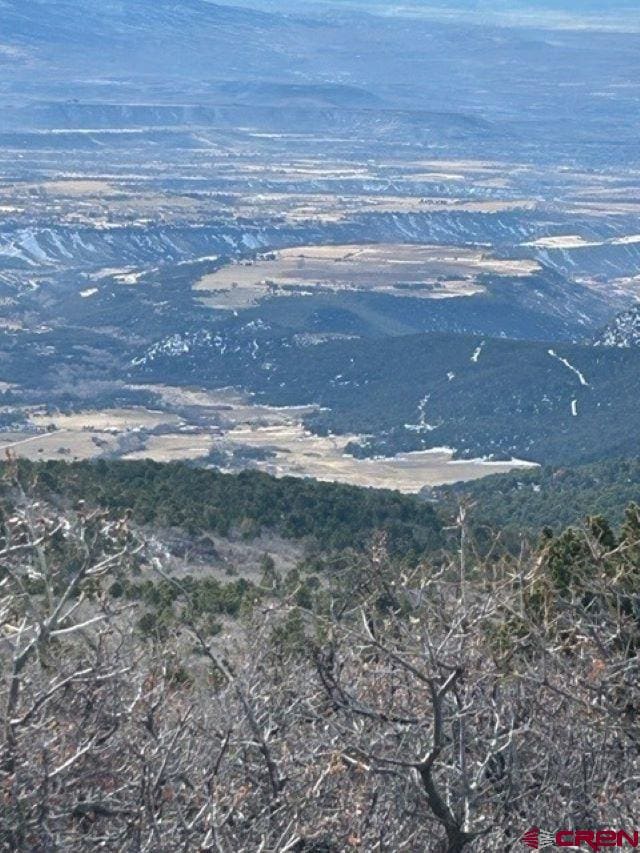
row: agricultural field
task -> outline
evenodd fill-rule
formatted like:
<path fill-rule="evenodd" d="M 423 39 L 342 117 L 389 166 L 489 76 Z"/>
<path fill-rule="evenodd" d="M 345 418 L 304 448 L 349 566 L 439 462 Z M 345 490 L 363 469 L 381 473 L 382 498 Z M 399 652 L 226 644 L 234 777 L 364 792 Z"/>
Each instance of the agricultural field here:
<path fill-rule="evenodd" d="M 478 279 L 481 274 L 493 274 L 498 276 L 527 277 L 539 269 L 535 261 L 497 259 L 487 251 L 457 247 L 392 244 L 371 245 L 311 246 L 284 249 L 261 256 L 256 260 L 234 263 L 202 278 L 195 286 L 196 292 L 205 292 L 204 303 L 215 308 L 238 308 L 257 303 L 259 299 L 269 295 L 307 294 L 323 290 L 338 292 L 355 291 L 425 299 L 439 299 L 473 295 L 484 290 Z"/>

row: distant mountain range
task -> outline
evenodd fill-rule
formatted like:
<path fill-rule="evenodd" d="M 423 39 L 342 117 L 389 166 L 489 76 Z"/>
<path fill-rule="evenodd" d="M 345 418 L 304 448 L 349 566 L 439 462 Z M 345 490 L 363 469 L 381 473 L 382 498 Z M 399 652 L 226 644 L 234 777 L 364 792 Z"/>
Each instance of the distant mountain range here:
<path fill-rule="evenodd" d="M 37 84 L 40 95 L 56 80 L 64 81 L 71 97 L 81 98 L 88 81 L 105 77 L 122 82 L 132 77 L 154 80 L 259 81 L 266 86 L 275 82 L 303 86 L 337 84 L 353 87 L 385 100 L 387 106 L 480 114 L 486 120 L 515 119 L 529 123 L 541 118 L 531 111 L 532 80 L 544 88 L 551 83 L 547 115 L 556 111 L 564 118 L 553 133 L 573 124 L 572 115 L 583 134 L 588 128 L 594 104 L 582 99 L 592 90 L 637 75 L 638 55 L 631 45 L 569 43 L 557 44 L 540 35 L 515 33 L 505 38 L 474 26 L 475 14 L 451 26 L 433 21 L 411 22 L 400 18 L 372 19 L 365 15 L 349 15 L 345 5 L 325 6 L 321 3 L 277 3 L 268 11 L 196 0 L 123 3 L 93 0 L 2 0 L 1 5 L 0 65 L 8 79 L 27 79 Z M 586 92 L 571 90 L 571 104 L 564 103 L 565 88 L 574 84 L 577 64 Z M 182 102 L 199 101 L 198 92 L 178 87 Z M 117 87 L 104 92 L 110 102 L 119 97 Z M 547 139 L 554 135 L 538 121 L 535 125 Z M 511 92 L 511 102 L 502 103 L 505 91 Z M 163 89 L 163 98 L 172 98 L 172 89 Z M 383 5 L 386 12 L 396 7 L 393 3 Z M 603 72 L 604 51 L 609 69 Z M 260 104 L 260 92 L 253 101 Z"/>
<path fill-rule="evenodd" d="M 454 10 L 479 13 L 500 12 L 531 12 L 546 10 L 576 15 L 585 13 L 603 15 L 610 15 L 622 12 L 638 12 L 636 0 L 409 0 L 403 3 L 392 0 L 354 0 L 358 5 L 381 9 L 436 10 Z M 276 1 L 272 5 L 276 7 L 280 4 Z"/>
<path fill-rule="evenodd" d="M 251 6 L 272 10 L 313 10 L 317 12 L 323 9 L 357 9 L 387 16 L 422 17 L 441 19 L 461 18 L 465 16 L 474 21 L 511 24 L 536 23 L 543 26 L 549 26 L 606 28 L 610 27 L 640 28 L 640 16 L 636 0 L 536 0 L 432 0 L 410 0 L 403 2 L 394 0 L 301 0 L 234 0 L 238 6 Z"/>
<path fill-rule="evenodd" d="M 56 78 L 85 69 L 86 75 L 107 73 L 123 77 L 133 74 L 158 75 L 169 78 L 215 76 L 264 79 L 267 66 L 276 74 L 285 76 L 307 27 L 306 23 L 280 15 L 195 0 L 182 0 L 178 3 L 167 0 L 139 0 L 129 3 L 89 0 L 35 0 L 26 4 L 13 0 L 4 0 L 0 5 L 2 32 L 0 39 L 0 63 L 4 57 L 13 74 L 38 75 L 45 66 Z"/>

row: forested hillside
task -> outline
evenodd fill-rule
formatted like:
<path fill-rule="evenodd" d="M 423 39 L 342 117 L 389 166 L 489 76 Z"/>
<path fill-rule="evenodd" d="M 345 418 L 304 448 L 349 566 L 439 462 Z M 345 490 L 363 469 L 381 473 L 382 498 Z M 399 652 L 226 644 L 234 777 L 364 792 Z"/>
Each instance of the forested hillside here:
<path fill-rule="evenodd" d="M 443 446 L 451 447 L 461 456 L 515 457 L 550 464 L 574 464 L 635 454 L 640 448 L 640 406 L 637 393 L 640 354 L 639 350 L 437 334 L 327 341 L 314 346 L 302 346 L 291 338 L 269 339 L 273 332 L 256 327 L 246 336 L 222 337 L 204 333 L 155 349 L 134 375 L 176 383 L 194 381 L 249 387 L 261 400 L 282 405 L 316 403 L 323 409 L 306 420 L 313 430 L 369 435 L 349 448 L 354 454 L 369 456 Z"/>
<path fill-rule="evenodd" d="M 126 462 L 66 463 L 53 461 L 36 465 L 20 460 L 19 467 L 22 476 L 36 482 L 39 492 L 54 498 L 62 497 L 74 502 L 82 500 L 115 513 L 129 512 L 137 524 L 180 527 L 192 532 L 214 532 L 224 536 L 233 532 L 255 537 L 264 528 L 293 539 L 310 538 L 323 550 L 365 547 L 375 532 L 384 531 L 391 549 L 402 553 L 434 550 L 442 544 L 441 523 L 433 508 L 423 501 L 394 492 L 358 488 L 340 484 L 321 483 L 308 479 L 287 478 L 277 479 L 259 472 L 248 471 L 233 475 L 195 468 L 180 463 Z"/>
<path fill-rule="evenodd" d="M 473 504 L 473 517 L 480 523 L 487 524 L 495 530 L 509 530 L 524 536 L 536 534 L 546 526 L 556 531 L 571 525 L 579 525 L 589 516 L 600 515 L 606 517 L 615 527 L 622 522 L 627 507 L 632 503 L 640 504 L 640 459 L 636 458 L 620 459 L 573 467 L 547 467 L 505 475 L 491 476 L 473 483 L 463 483 L 437 490 L 438 495 L 446 505 L 454 507 L 461 499 Z"/>
<path fill-rule="evenodd" d="M 3 468 L 0 507 L 0 765 L 0 846 L 8 851 L 212 851 L 318 853 L 379 850 L 497 853 L 514 846 L 534 821 L 554 827 L 559 808 L 570 826 L 633 824 L 638 797 L 627 779 L 638 772 L 637 731 L 640 632 L 637 615 L 640 520 L 637 508 L 630 508 L 617 535 L 604 518 L 555 536 L 547 532 L 538 548 L 480 559 L 462 519 L 451 530 L 451 545 L 411 563 L 390 551 L 383 531 L 388 520 L 437 530 L 431 508 L 397 496 L 286 481 L 213 475 L 181 466 L 19 466 L 10 462 Z M 174 519 L 194 528 L 231 525 L 245 515 L 291 532 L 280 511 L 296 504 L 305 508 L 297 530 L 322 536 L 338 526 L 346 495 L 354 509 L 342 531 L 370 545 L 344 554 L 339 568 L 305 584 L 301 576 L 280 579 L 267 563 L 260 583 L 171 576 L 155 542 L 154 524 Z"/>

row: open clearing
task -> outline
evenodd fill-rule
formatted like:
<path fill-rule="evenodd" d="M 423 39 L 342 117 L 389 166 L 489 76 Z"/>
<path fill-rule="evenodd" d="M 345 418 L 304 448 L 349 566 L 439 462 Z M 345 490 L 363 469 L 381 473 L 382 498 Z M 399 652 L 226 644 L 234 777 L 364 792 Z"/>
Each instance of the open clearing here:
<path fill-rule="evenodd" d="M 284 249 L 258 258 L 255 262 L 247 261 L 232 264 L 200 279 L 195 286 L 196 291 L 207 294 L 204 300 L 209 307 L 232 309 L 246 307 L 269 295 L 302 294 L 320 290 L 374 292 L 397 296 L 420 298 L 447 298 L 465 296 L 484 291 L 477 277 L 484 273 L 505 276 L 527 277 L 539 269 L 536 261 L 497 259 L 480 249 L 425 245 L 379 244 L 369 245 L 309 246 Z"/>
<path fill-rule="evenodd" d="M 36 427 L 47 428 L 50 424 L 59 430 L 87 430 L 113 432 L 119 432 L 138 429 L 153 429 L 161 425 L 176 425 L 181 423 L 180 419 L 172 414 L 139 408 L 90 411 L 68 414 L 53 414 L 35 413 L 30 416 L 31 421 Z"/>
<path fill-rule="evenodd" d="M 251 462 L 251 466 L 278 476 L 313 477 L 320 480 L 343 482 L 355 485 L 394 489 L 408 493 L 417 493 L 426 485 L 441 485 L 527 467 L 529 463 L 513 462 L 487 462 L 479 460 L 453 460 L 451 451 L 446 448 L 405 454 L 390 458 L 361 460 L 345 454 L 346 445 L 360 436 L 350 435 L 321 437 L 307 431 L 300 420 L 315 407 L 279 407 L 254 404 L 235 388 L 212 391 L 165 386 L 138 386 L 142 389 L 156 391 L 167 405 L 192 408 L 212 416 L 218 426 L 215 430 L 202 430 L 195 434 L 151 436 L 144 450 L 138 450 L 126 458 L 151 458 L 161 462 L 176 458 L 201 459 L 212 450 L 232 455 L 250 449 L 263 452 L 268 458 Z"/>
<path fill-rule="evenodd" d="M 56 431 L 29 435 L 22 433 L 3 433 L 0 440 L 0 454 L 10 453 L 14 456 L 29 459 L 34 461 L 46 459 L 61 459 L 72 461 L 91 459 L 116 450 L 118 442 L 115 435 L 102 434 L 98 435 L 89 431 L 61 429 Z"/>
<path fill-rule="evenodd" d="M 0 438 L 0 450 L 33 460 L 52 459 L 80 460 L 100 457 L 153 460 L 163 462 L 182 460 L 208 464 L 211 453 L 224 470 L 239 470 L 246 467 L 257 468 L 277 476 L 307 477 L 362 486 L 394 489 L 407 493 L 417 493 L 424 487 L 475 479 L 494 473 L 505 472 L 529 465 L 518 461 L 497 463 L 478 460 L 452 460 L 453 452 L 445 448 L 404 454 L 390 458 L 357 459 L 345 453 L 346 444 L 362 437 L 355 435 L 318 437 L 307 430 L 301 420 L 316 407 L 281 407 L 253 404 L 247 396 L 232 388 L 214 391 L 166 386 L 132 386 L 136 390 L 157 392 L 160 410 L 139 408 L 91 410 L 69 414 L 29 413 L 33 432 L 3 433 Z"/>
<path fill-rule="evenodd" d="M 340 482 L 361 486 L 392 489 L 407 493 L 416 493 L 426 486 L 444 485 L 464 480 L 478 479 L 492 473 L 504 473 L 519 467 L 526 467 L 526 462 L 499 463 L 470 460 L 453 461 L 451 451 L 445 448 L 401 454 L 391 458 L 357 459 L 344 453 L 346 445 L 358 436 L 338 436 L 322 437 L 311 434 L 298 423 L 284 425 L 261 427 L 240 425 L 227 435 L 224 441 L 268 451 L 275 454 L 269 459 L 256 464 L 260 469 L 277 476 L 311 477 L 324 481 Z"/>
<path fill-rule="evenodd" d="M 112 184 L 103 180 L 95 179 L 62 179 L 53 181 L 44 182 L 41 186 L 44 191 L 51 195 L 62 196 L 94 196 L 101 197 L 118 192 L 118 188 Z"/>
<path fill-rule="evenodd" d="M 206 431 L 194 434 L 167 434 L 159 436 L 151 436 L 146 441 L 144 449 L 139 450 L 126 454 L 123 458 L 132 460 L 137 459 L 149 459 L 159 462 L 186 461 L 193 461 L 206 457 L 214 445 L 213 435 Z"/>

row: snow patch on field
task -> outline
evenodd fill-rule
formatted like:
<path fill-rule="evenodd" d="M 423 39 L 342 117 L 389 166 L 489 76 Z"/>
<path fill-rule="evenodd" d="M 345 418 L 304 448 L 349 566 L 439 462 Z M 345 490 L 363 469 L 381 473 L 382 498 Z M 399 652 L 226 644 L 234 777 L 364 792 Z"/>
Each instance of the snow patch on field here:
<path fill-rule="evenodd" d="M 448 465 L 476 465 L 503 469 L 507 465 L 511 465 L 518 468 L 536 468 L 540 467 L 538 463 L 512 458 L 508 462 L 496 460 L 489 457 L 479 457 L 471 459 L 454 459 L 449 461 Z"/>

